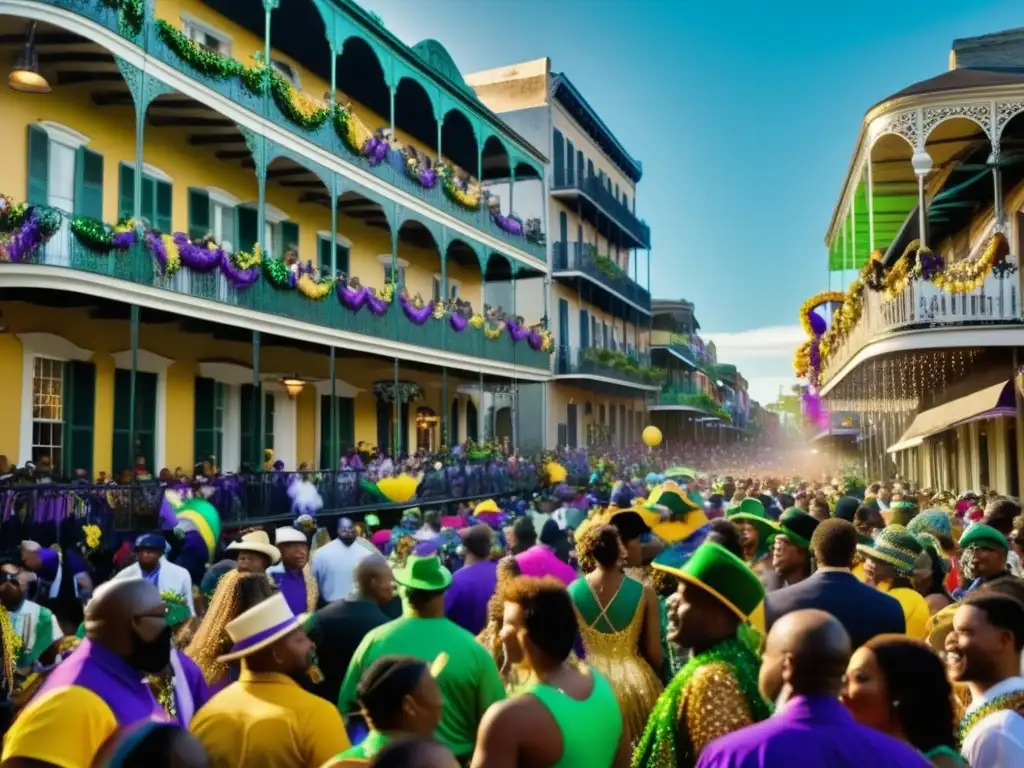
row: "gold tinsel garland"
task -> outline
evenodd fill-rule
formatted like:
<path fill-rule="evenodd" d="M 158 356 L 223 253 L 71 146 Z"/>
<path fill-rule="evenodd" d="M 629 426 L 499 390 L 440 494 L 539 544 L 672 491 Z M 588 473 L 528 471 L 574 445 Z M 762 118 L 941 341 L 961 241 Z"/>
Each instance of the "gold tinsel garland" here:
<path fill-rule="evenodd" d="M 928 280 L 937 288 L 951 294 L 962 294 L 979 290 L 996 265 L 1011 252 L 1005 234 L 998 232 L 991 237 L 979 259 L 960 261 L 947 265 Z M 833 315 L 831 326 L 821 338 L 818 346 L 823 367 L 833 350 L 842 342 L 858 323 L 863 311 L 863 294 L 876 269 L 874 262 L 881 260 L 882 251 L 875 251 L 850 286 L 840 307 Z M 887 273 L 878 287 L 887 301 L 894 299 L 905 290 L 912 279 L 921 278 L 919 258 L 911 270 L 909 254 L 920 249 L 920 242 L 916 240 L 909 244 Z M 809 372 L 809 350 L 805 354 L 801 346 L 794 355 L 794 368 L 800 377 L 800 371 Z M 801 320 L 803 324 L 805 313 L 801 310 Z"/>

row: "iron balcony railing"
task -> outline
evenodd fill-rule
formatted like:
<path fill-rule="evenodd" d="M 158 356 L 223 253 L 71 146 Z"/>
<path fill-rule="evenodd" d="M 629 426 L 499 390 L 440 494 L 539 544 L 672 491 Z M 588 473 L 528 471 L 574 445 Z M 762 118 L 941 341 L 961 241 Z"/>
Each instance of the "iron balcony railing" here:
<path fill-rule="evenodd" d="M 650 227 L 636 216 L 634 212 L 615 196 L 597 176 L 575 169 L 555 166 L 552 191 L 576 190 L 585 196 L 606 215 L 627 232 L 644 248 L 650 248 Z"/>
<path fill-rule="evenodd" d="M 887 300 L 883 292 L 864 289 L 861 317 L 852 330 L 837 344 L 832 347 L 822 365 L 821 383 L 826 384 L 859 352 L 871 343 L 892 333 L 920 328 L 949 328 L 1006 323 L 1020 323 L 1022 319 L 1019 278 L 1015 266 L 987 276 L 978 290 L 959 294 L 948 293 L 925 280 L 911 280 L 901 293 Z"/>
<path fill-rule="evenodd" d="M 515 343 L 506 332 L 496 340 L 487 339 L 484 333 L 471 328 L 456 331 L 447 320 L 431 320 L 421 325 L 409 321 L 397 299 L 393 300 L 386 313 L 378 316 L 365 309 L 355 312 L 344 307 L 334 295 L 319 301 L 310 300 L 296 290 L 281 290 L 262 278 L 245 289 L 235 289 L 219 271 L 197 272 L 183 268 L 171 277 L 163 275 L 148 250 L 142 245 L 133 246 L 125 252 L 104 254 L 89 249 L 69 233 L 61 231 L 39 253 L 36 260 L 39 264 L 94 273 L 191 297 L 215 301 L 232 306 L 336 329 L 484 359 L 538 369 L 549 369 L 550 353 L 533 349 L 525 338 Z"/>
<path fill-rule="evenodd" d="M 543 486 L 541 472 L 534 463 L 520 461 L 513 472 L 504 458 L 484 462 L 454 464 L 424 473 L 415 497 L 404 503 L 394 503 L 382 497 L 364 471 L 349 469 L 337 471 L 293 472 L 283 471 L 220 476 L 198 484 L 163 484 L 153 481 L 121 485 L 43 483 L 0 486 L 0 508 L 4 517 L 0 532 L 0 550 L 16 549 L 21 540 L 50 538 L 73 516 L 106 532 L 156 530 L 159 526 L 159 515 L 164 492 L 169 488 L 182 495 L 205 498 L 216 508 L 226 529 L 235 529 L 252 524 L 292 521 L 296 517 L 287 489 L 296 476 L 314 483 L 325 504 L 317 516 L 321 526 L 326 518 L 372 512 L 381 517 L 382 523 L 395 522 L 403 509 L 426 504 L 438 508 L 456 507 L 461 501 L 529 495 Z M 587 485 L 587 475 L 571 475 L 568 481 L 575 485 Z"/>
<path fill-rule="evenodd" d="M 651 294 L 632 279 L 608 257 L 600 254 L 592 244 L 576 242 L 554 242 L 553 247 L 553 273 L 572 271 L 582 272 L 605 287 L 615 292 L 625 299 L 649 312 L 651 308 Z"/>
<path fill-rule="evenodd" d="M 590 347 L 582 348 L 562 346 L 556 348 L 556 375 L 576 375 L 585 374 L 612 379 L 634 386 L 649 387 L 660 385 L 660 370 L 651 368 L 649 357 L 642 355 L 629 355 L 615 349 L 600 347 Z"/>

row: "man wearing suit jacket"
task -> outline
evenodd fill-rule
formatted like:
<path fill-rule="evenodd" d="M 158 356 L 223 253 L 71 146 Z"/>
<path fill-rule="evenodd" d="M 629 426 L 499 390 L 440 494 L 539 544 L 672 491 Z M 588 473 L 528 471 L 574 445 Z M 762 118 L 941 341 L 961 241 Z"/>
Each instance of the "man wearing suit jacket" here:
<path fill-rule="evenodd" d="M 134 544 L 137 562 L 125 568 L 116 575 L 115 579 L 143 578 L 158 587 L 161 593 L 168 593 L 179 595 L 190 616 L 194 615 L 193 588 L 191 577 L 188 570 L 168 561 L 165 556 L 166 543 L 163 537 L 156 533 L 144 533 L 137 538 Z"/>
<path fill-rule="evenodd" d="M 861 582 L 852 574 L 851 569 L 858 541 L 856 528 L 847 521 L 834 518 L 819 524 L 811 539 L 811 545 L 818 567 L 812 576 L 799 583 L 768 594 L 765 600 L 765 610 L 767 629 L 782 616 L 797 610 L 816 609 L 830 613 L 843 625 L 850 636 L 854 649 L 879 634 L 905 634 L 904 613 L 898 601 L 878 590 Z"/>

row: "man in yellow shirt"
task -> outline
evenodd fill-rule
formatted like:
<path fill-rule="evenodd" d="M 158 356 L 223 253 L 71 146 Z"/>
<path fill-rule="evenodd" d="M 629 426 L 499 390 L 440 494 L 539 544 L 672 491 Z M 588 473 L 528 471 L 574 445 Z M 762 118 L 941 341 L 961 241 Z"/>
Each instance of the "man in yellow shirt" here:
<path fill-rule="evenodd" d="M 330 703 L 302 689 L 292 676 L 306 673 L 314 657 L 315 647 L 281 593 L 277 593 L 227 623 L 226 630 L 234 645 L 232 651 L 218 659 L 224 662 L 242 659 L 240 679 L 219 693 L 199 711 L 191 723 L 190 728 L 209 754 L 211 768 L 249 768 L 318 767 L 350 746 L 340 714 Z"/>
<path fill-rule="evenodd" d="M 864 568 L 866 583 L 895 598 L 900 604 L 904 612 L 907 636 L 924 641 L 928 634 L 929 609 L 924 597 L 914 588 L 910 579 L 914 571 L 916 560 L 924 549 L 914 536 L 902 525 L 890 525 L 878 532 L 871 544 L 858 544 L 857 549 L 866 557 Z"/>
<path fill-rule="evenodd" d="M 143 579 L 110 581 L 97 589 L 85 610 L 86 640 L 52 672 L 33 699 L 19 715 L 6 736 L 2 756 L 4 768 L 30 765 L 34 768 L 82 768 L 89 765 L 106 740 L 117 730 L 145 720 L 169 721 L 169 717 L 154 696 L 143 677 L 163 671 L 170 661 L 171 635 L 166 619 L 166 607 L 156 586 Z"/>

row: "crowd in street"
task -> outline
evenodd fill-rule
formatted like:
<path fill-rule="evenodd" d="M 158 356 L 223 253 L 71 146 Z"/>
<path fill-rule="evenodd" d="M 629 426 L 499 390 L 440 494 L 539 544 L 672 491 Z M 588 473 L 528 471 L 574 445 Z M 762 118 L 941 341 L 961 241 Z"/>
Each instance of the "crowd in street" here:
<path fill-rule="evenodd" d="M 1024 582 L 1021 568 L 1024 522 L 1018 501 L 995 494 L 934 492 L 895 481 L 864 487 L 852 477 L 802 480 L 766 472 L 759 462 L 722 473 L 731 456 L 722 449 L 705 469 L 654 465 L 642 451 L 603 456 L 584 485 L 570 485 L 566 469 L 549 458 L 544 489 L 530 497 L 486 499 L 451 510 L 412 508 L 389 530 L 373 515 L 320 526 L 307 515 L 292 525 L 227 534 L 213 504 L 168 493 L 159 528 L 132 536 L 132 558 L 108 579 L 81 553 L 27 539 L 0 569 L 0 637 L 3 647 L 4 742 L 0 768 L 139 766 L 282 768 L 373 765 L 418 768 L 548 766 L 767 768 L 790 766 L 1024 766 Z"/>

